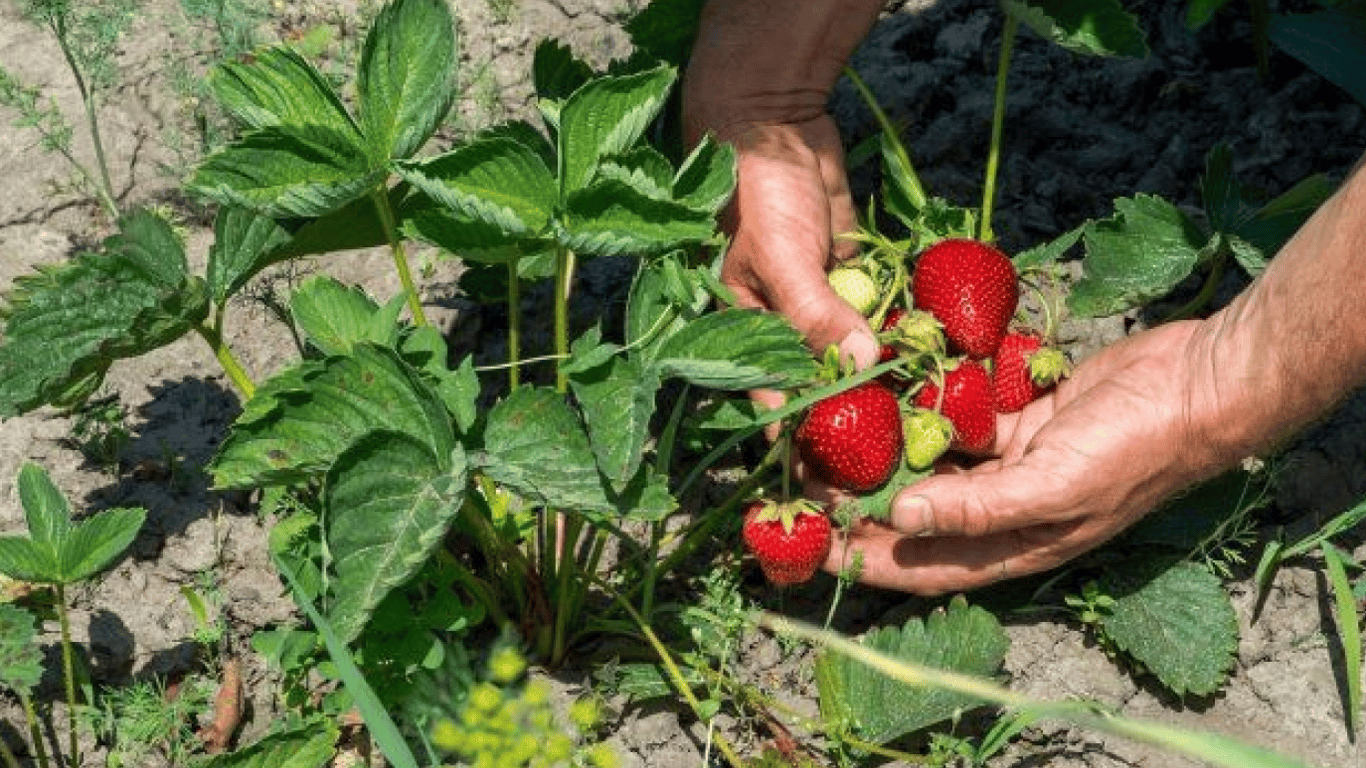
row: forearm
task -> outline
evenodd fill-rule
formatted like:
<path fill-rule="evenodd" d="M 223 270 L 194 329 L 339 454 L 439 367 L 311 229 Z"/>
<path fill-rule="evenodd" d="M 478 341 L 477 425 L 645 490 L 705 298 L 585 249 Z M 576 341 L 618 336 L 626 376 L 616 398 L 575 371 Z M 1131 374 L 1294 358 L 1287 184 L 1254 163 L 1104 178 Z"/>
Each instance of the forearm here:
<path fill-rule="evenodd" d="M 1230 305 L 1209 319 L 1192 340 L 1192 359 L 1198 362 L 1189 410 L 1200 421 L 1196 434 L 1206 437 L 1224 462 L 1261 451 L 1324 414 L 1348 392 L 1366 382 L 1366 175 L 1359 164 L 1340 188 L 1277 254 L 1264 274 Z"/>
<path fill-rule="evenodd" d="M 683 91 L 690 134 L 708 130 L 724 134 L 737 123 L 800 122 L 822 114 L 829 94 L 849 56 L 872 27 L 882 6 L 882 0 L 710 0 L 704 7 Z"/>

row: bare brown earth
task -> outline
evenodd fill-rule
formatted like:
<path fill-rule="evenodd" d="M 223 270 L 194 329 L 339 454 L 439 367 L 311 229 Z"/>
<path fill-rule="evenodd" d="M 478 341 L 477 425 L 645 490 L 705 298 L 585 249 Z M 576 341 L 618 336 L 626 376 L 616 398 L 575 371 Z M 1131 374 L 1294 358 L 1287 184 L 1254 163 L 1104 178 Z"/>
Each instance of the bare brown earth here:
<path fill-rule="evenodd" d="M 1150 191 L 1194 208 L 1204 153 L 1219 140 L 1232 143 L 1242 178 L 1277 192 L 1315 170 L 1339 177 L 1366 146 L 1366 113 L 1342 93 L 1280 55 L 1267 82 L 1257 80 L 1244 28 L 1232 14 L 1196 36 L 1182 28 L 1179 3 L 1142 0 L 1131 5 L 1141 13 L 1154 53 L 1148 60 L 1087 61 L 1023 35 L 1014 67 L 998 232 L 1008 248 L 1024 247 L 1109 211 L 1112 198 Z M 203 468 L 239 408 L 238 398 L 201 341 L 190 339 L 113 368 L 106 388 L 126 406 L 132 439 L 113 469 L 93 465 L 68 443 L 72 420 L 44 410 L 0 423 L 0 534 L 20 530 L 23 518 L 12 484 L 21 462 L 38 461 L 80 509 L 143 505 L 150 517 L 129 558 L 74 597 L 76 640 L 88 643 L 97 680 L 104 683 L 187 672 L 193 664 L 193 617 L 179 588 L 211 583 L 220 595 L 233 652 L 241 655 L 248 703 L 240 740 L 262 733 L 280 711 L 277 678 L 245 645 L 252 631 L 295 617 L 266 558 L 266 528 L 246 498 L 209 491 Z M 1006 665 L 1012 689 L 1046 699 L 1086 698 L 1135 716 L 1246 739 L 1323 768 L 1366 766 L 1366 751 L 1344 726 L 1343 674 L 1322 576 L 1312 560 L 1282 569 L 1254 620 L 1257 594 L 1245 574 L 1229 583 L 1244 632 L 1236 669 L 1225 689 L 1204 701 L 1176 701 L 1109 658 L 1084 631 L 1061 614 L 1005 616 L 1012 643 Z M 986 143 L 999 16 L 989 2 L 915 0 L 890 12 L 853 59 L 894 118 L 908 126 L 912 154 L 930 188 L 963 204 L 974 202 Z M 464 29 L 462 98 L 450 131 L 455 134 L 511 116 L 531 117 L 530 54 L 537 39 L 556 36 L 599 64 L 630 50 L 620 25 L 641 0 L 457 0 Z M 189 165 L 173 148 L 189 133 L 183 99 L 171 85 L 171 71 L 205 64 L 177 31 L 178 4 L 155 0 L 119 54 L 123 83 L 100 110 L 122 204 L 176 204 L 175 187 Z M 0 288 L 37 265 L 59 261 L 110 231 L 98 208 L 65 188 L 71 171 L 0 115 Z M 1293 446 L 1272 509 L 1291 537 L 1310 531 L 1366 494 L 1366 399 L 1355 396 Z M 679 708 L 620 704 L 609 728 L 627 766 L 698 766 L 709 752 L 707 727 Z M 1028 730 L 993 766 L 1117 767 L 1189 765 L 1149 747 L 1045 722 Z M 13 2 L 0 2 L 0 64 L 54 96 L 67 114 L 79 114 L 75 88 L 51 39 L 22 22 Z M 808 659 L 755 632 L 737 660 L 744 677 L 771 689 L 806 713 L 816 712 Z M 295 353 L 277 324 L 259 305 L 242 305 L 232 343 L 258 378 L 280 367 Z M 419 251 L 432 265 L 423 288 L 432 311 L 458 339 L 479 339 L 480 315 L 450 287 L 459 266 Z M 384 254 L 358 253 L 323 264 L 324 270 L 386 296 L 397 290 Z M 1137 316 L 1067 324 L 1067 342 L 1078 358 L 1142 325 Z M 894 596 L 857 590 L 846 596 L 839 625 L 858 632 L 891 608 L 917 609 Z M 871 133 L 872 119 L 843 84 L 832 105 L 851 145 Z M 355 5 L 289 2 L 279 17 L 316 24 Z M 202 260 L 211 235 L 200 218 L 185 218 L 191 258 Z M 11 700 L 0 697 L 0 733 L 16 736 L 22 713 Z M 760 745 L 728 715 L 713 724 L 752 752 Z M 565 696 L 581 691 L 585 676 L 574 672 L 559 676 Z M 54 627 L 42 638 L 52 670 L 57 668 Z M 1360 530 L 1343 542 L 1366 560 Z M 104 764 L 99 748 L 89 747 L 86 765 Z M 76 150 L 88 162 L 86 135 L 77 131 Z M 871 184 L 868 171 L 856 170 L 856 187 Z M 52 676 L 43 695 L 60 699 Z"/>

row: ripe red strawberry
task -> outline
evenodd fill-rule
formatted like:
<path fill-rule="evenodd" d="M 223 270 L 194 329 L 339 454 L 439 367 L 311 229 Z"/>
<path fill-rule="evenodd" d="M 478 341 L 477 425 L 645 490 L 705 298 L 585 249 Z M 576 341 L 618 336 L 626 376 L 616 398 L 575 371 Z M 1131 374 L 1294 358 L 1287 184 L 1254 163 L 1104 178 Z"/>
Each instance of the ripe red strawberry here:
<path fill-rule="evenodd" d="M 993 385 L 998 413 L 1014 413 L 1047 392 L 1068 373 L 1068 361 L 1060 349 L 1044 345 L 1040 336 L 1029 331 L 1012 331 L 1005 336 L 994 358 Z"/>
<path fill-rule="evenodd" d="M 996 248 L 975 240 L 958 238 L 940 241 L 927 249 L 918 257 L 912 284 L 914 306 L 931 313 L 942 323 L 951 347 L 975 359 L 985 359 L 994 355 L 1011 321 L 1019 300 L 1018 276 L 1009 258 Z"/>
<path fill-rule="evenodd" d="M 796 431 L 794 438 L 799 455 L 814 476 L 835 487 L 854 492 L 870 491 L 885 483 L 892 475 L 901 459 L 903 440 L 899 402 L 892 391 L 876 381 L 870 381 L 820 401 L 813 405 Z"/>
<path fill-rule="evenodd" d="M 914 403 L 917 407 L 939 411 L 953 423 L 954 431 L 952 447 L 972 453 L 981 453 L 990 449 L 995 441 L 997 414 L 991 376 L 981 361 L 963 360 L 954 368 L 945 372 L 942 403 L 940 403 L 940 388 L 930 379 L 915 396 Z"/>
<path fill-rule="evenodd" d="M 832 540 L 832 528 L 829 520 L 814 503 L 802 500 L 781 503 L 759 500 L 751 503 L 746 510 L 742 532 L 742 538 L 747 548 L 755 557 L 768 580 L 776 585 L 785 586 L 804 582 L 811 578 L 828 556 Z"/>

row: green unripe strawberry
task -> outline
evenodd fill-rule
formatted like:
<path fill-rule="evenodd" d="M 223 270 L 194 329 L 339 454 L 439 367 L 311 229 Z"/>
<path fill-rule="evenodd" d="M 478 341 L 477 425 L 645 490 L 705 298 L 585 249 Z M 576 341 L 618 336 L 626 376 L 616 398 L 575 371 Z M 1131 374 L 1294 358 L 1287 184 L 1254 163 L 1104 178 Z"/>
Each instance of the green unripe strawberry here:
<path fill-rule="evenodd" d="M 903 417 L 903 430 L 905 439 L 904 452 L 906 462 L 909 468 L 920 472 L 929 468 L 949 449 L 955 431 L 952 422 L 943 415 L 932 410 L 921 408 L 914 408 Z"/>
<path fill-rule="evenodd" d="M 828 281 L 833 291 L 865 317 L 873 313 L 879 304 L 880 298 L 877 283 L 864 270 L 853 267 L 837 267 L 828 274 Z"/>

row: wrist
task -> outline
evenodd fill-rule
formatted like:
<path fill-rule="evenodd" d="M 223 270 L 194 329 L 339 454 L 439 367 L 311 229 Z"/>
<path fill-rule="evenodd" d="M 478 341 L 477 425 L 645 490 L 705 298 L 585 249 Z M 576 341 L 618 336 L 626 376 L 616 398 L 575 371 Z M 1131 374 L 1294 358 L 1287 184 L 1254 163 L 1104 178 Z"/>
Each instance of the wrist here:
<path fill-rule="evenodd" d="M 849 56 L 872 27 L 881 9 L 882 0 L 812 0 L 805 2 L 774 0 L 710 0 L 704 7 L 688 69 L 683 80 L 683 101 L 688 141 L 694 141 L 707 131 L 726 139 L 748 126 L 809 121 L 824 112 L 828 96 Z"/>

